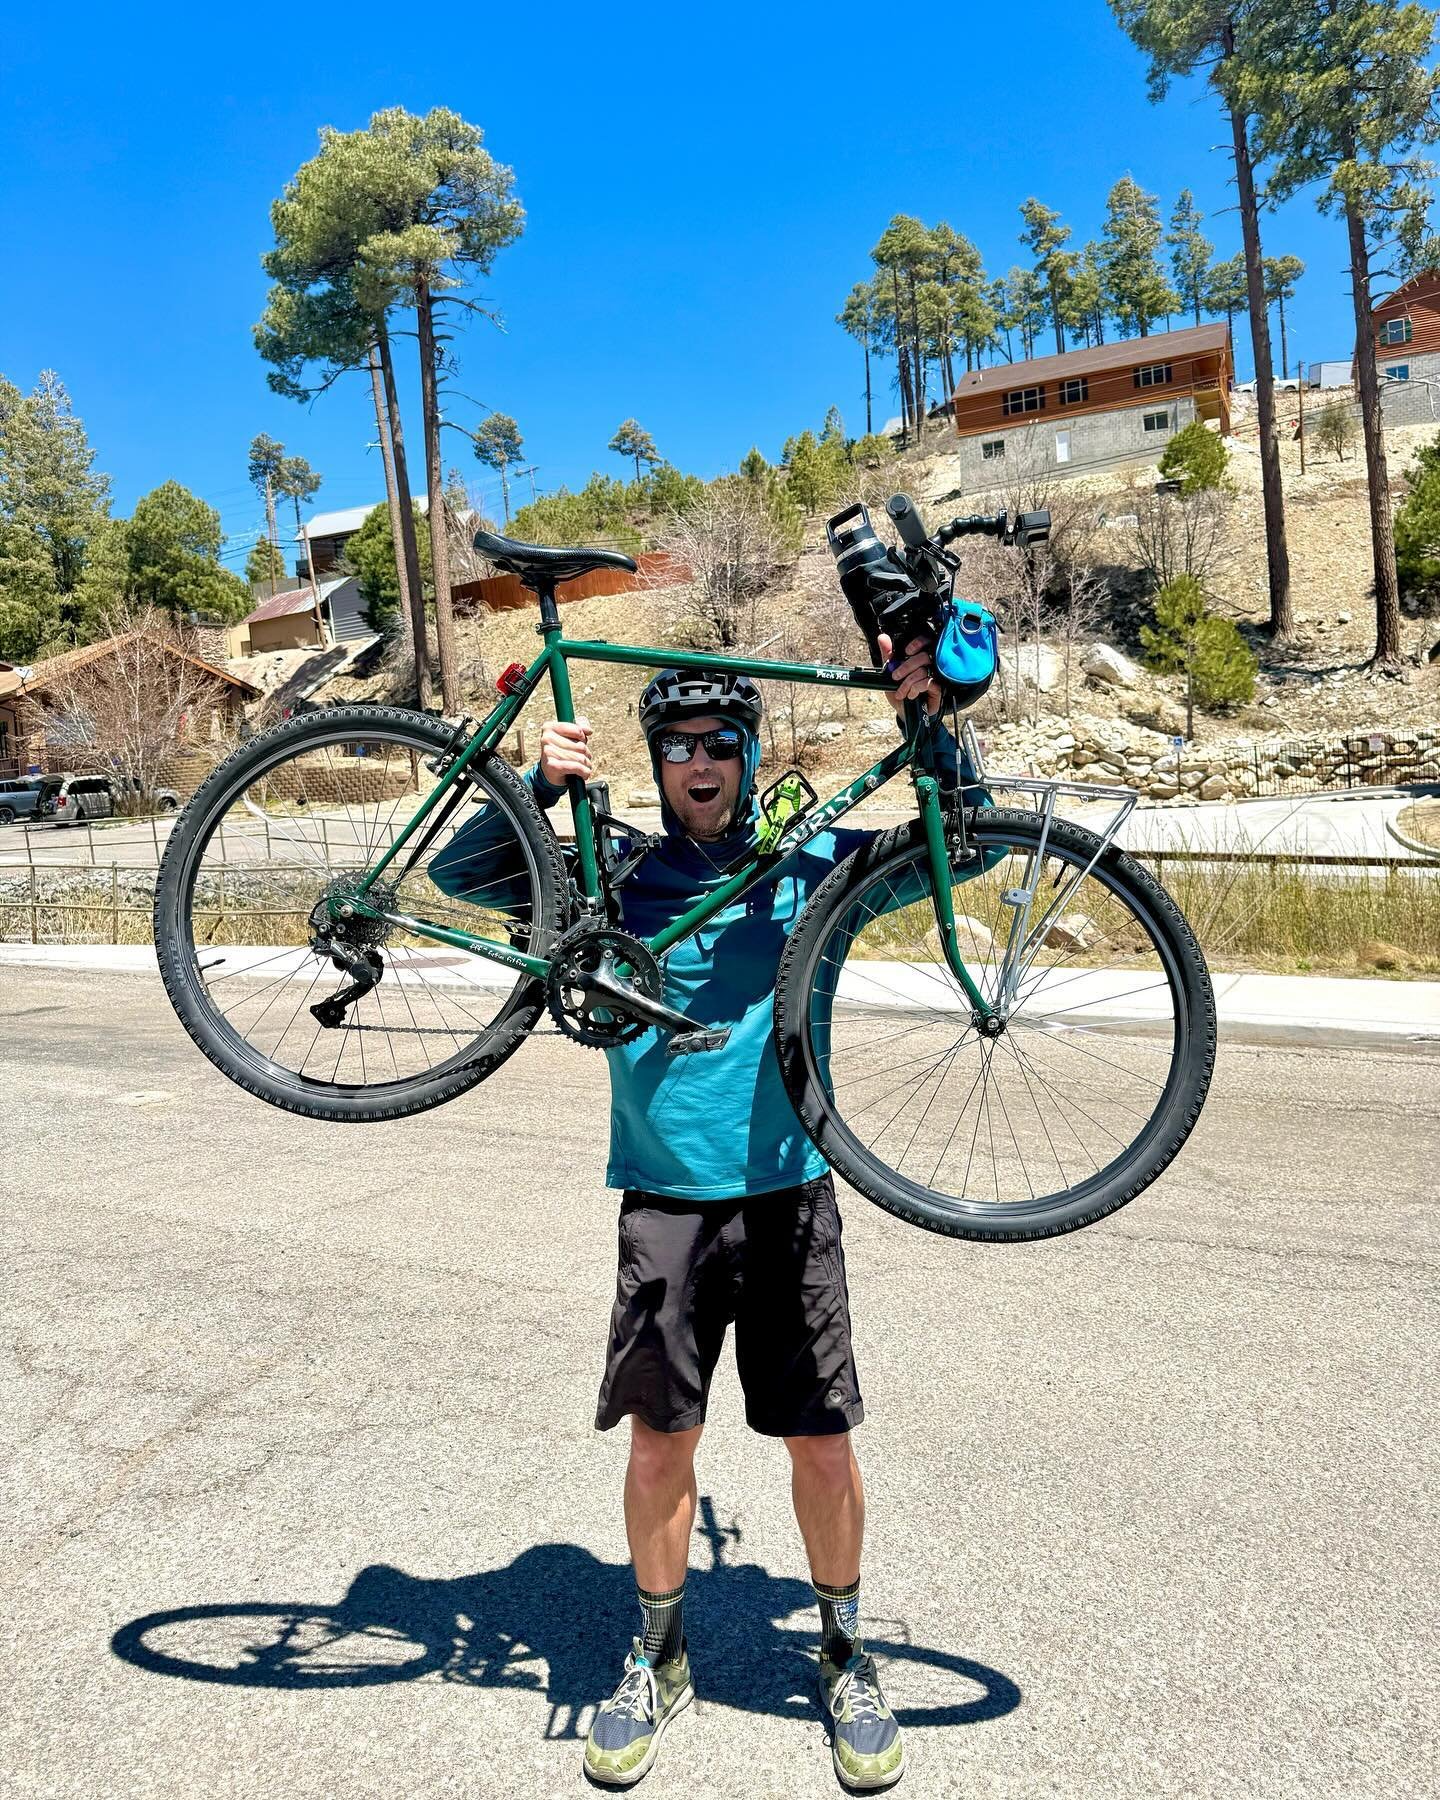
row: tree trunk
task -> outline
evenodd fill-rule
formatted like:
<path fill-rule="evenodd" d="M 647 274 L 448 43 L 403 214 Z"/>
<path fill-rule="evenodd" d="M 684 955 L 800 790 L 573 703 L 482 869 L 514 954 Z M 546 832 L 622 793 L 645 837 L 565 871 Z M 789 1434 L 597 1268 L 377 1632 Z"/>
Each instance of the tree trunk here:
<path fill-rule="evenodd" d="M 387 413 L 394 461 L 397 498 L 400 511 L 400 538 L 407 574 L 410 597 L 411 635 L 414 654 L 417 705 L 424 710 L 432 704 L 429 646 L 423 582 L 406 453 L 393 364 L 386 327 L 382 317 L 376 324 L 376 337 L 385 389 Z"/>
<path fill-rule="evenodd" d="M 273 580 L 275 565 L 279 562 L 283 573 L 283 562 L 280 557 L 277 519 L 271 474 L 267 471 L 265 478 L 265 499 L 269 536 L 272 552 L 271 568 Z"/>
<path fill-rule="evenodd" d="M 1371 667 L 1393 668 L 1399 665 L 1401 654 L 1398 583 L 1393 532 L 1393 518 L 1379 394 L 1376 349 L 1371 315 L 1369 255 L 1364 218 L 1351 203 L 1346 205 L 1346 220 L 1351 258 L 1351 275 L 1356 334 L 1356 368 L 1366 460 L 1376 599 L 1376 643 Z"/>
<path fill-rule="evenodd" d="M 413 620 L 409 578 L 403 547 L 400 509 L 393 452 L 386 407 L 378 346 L 372 341 L 368 354 L 373 400 L 385 482 L 399 595 L 399 609 L 405 637 L 413 652 Z"/>
<path fill-rule="evenodd" d="M 1064 354 L 1065 347 L 1059 297 L 1052 277 L 1051 286 L 1052 313 L 1056 342 L 1056 355 Z"/>
<path fill-rule="evenodd" d="M 872 408 L 872 397 L 870 355 L 868 341 L 863 344 L 865 372 L 866 436 L 873 435 Z"/>
<path fill-rule="evenodd" d="M 500 466 L 500 473 L 502 484 L 502 497 L 505 520 L 508 529 L 511 518 L 509 496 L 507 466 L 503 461 Z"/>
<path fill-rule="evenodd" d="M 914 346 L 914 360 L 916 368 L 915 393 L 915 417 L 917 438 L 923 438 L 926 391 L 926 361 L 923 353 L 918 314 L 918 292 L 913 273 L 909 278 L 911 309 L 911 328 Z"/>
<path fill-rule="evenodd" d="M 458 713 L 460 704 L 443 478 L 437 374 L 437 350 L 434 333 L 433 298 L 424 278 L 416 281 L 416 311 L 419 342 L 423 424 L 436 625 L 442 708 L 446 716 Z"/>
<path fill-rule="evenodd" d="M 1253 169 L 1249 151 L 1246 115 L 1229 108 L 1241 221 L 1255 373 L 1270 605 L 1269 630 L 1273 641 L 1287 640 L 1293 631 L 1288 548 L 1274 396 L 1273 361 L 1263 281 L 1263 267 Z M 1227 60 L 1234 52 L 1233 29 L 1226 25 L 1222 44 Z"/>
<path fill-rule="evenodd" d="M 1277 300 L 1277 307 L 1279 319 L 1282 356 L 1282 378 L 1288 380 L 1288 347 L 1284 303 L 1284 299 L 1281 295 Z"/>

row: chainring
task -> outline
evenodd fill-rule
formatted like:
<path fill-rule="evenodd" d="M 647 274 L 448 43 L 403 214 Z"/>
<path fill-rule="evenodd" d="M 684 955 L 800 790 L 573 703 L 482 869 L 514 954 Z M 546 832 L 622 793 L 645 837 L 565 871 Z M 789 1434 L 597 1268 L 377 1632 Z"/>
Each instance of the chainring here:
<path fill-rule="evenodd" d="M 617 962 L 628 967 L 624 980 L 646 999 L 663 1000 L 663 977 L 657 959 L 640 939 L 617 927 L 581 921 L 562 934 L 552 950 L 546 997 L 548 1010 L 563 1034 L 588 1047 L 612 1048 L 632 1041 L 650 1027 L 644 1022 L 619 1018 L 601 995 L 576 985 L 577 978 L 604 970 L 614 975 Z"/>

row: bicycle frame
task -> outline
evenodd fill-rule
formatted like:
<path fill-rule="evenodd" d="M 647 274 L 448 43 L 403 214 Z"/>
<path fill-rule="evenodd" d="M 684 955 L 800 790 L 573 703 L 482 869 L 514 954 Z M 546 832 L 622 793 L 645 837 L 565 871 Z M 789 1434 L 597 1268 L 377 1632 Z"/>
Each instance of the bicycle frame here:
<path fill-rule="evenodd" d="M 768 661 L 564 637 L 560 623 L 546 624 L 542 608 L 543 650 L 471 735 L 379 861 L 368 870 L 346 903 L 359 913 L 542 979 L 550 972 L 550 960 L 517 950 L 510 944 L 372 905 L 365 897 L 477 758 L 496 749 L 524 705 L 548 676 L 557 721 L 572 722 L 575 717 L 569 663 L 598 662 L 643 668 L 668 667 L 738 673 L 787 682 L 889 692 L 893 678 L 881 669 Z M 774 882 L 802 845 L 908 766 L 914 768 L 913 781 L 929 854 L 932 893 L 940 935 L 951 970 L 981 1017 L 993 1011 L 964 965 L 956 937 L 945 821 L 935 771 L 931 717 L 918 700 L 904 702 L 904 739 L 850 784 L 796 820 L 769 854 L 754 853 L 721 885 L 645 943 L 656 957 L 701 929 L 717 913 L 758 884 Z M 585 909 L 603 919 L 604 898 L 592 806 L 583 780 L 571 776 L 567 783 L 575 824 L 580 902 Z"/>

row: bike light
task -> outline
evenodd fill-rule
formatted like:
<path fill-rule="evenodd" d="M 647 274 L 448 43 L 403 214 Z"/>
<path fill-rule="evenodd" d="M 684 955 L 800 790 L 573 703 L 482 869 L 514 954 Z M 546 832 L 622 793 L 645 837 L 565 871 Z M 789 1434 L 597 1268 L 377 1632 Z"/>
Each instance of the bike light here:
<path fill-rule="evenodd" d="M 518 661 L 507 666 L 496 679 L 496 689 L 502 695 L 509 695 L 518 687 L 526 672 L 526 666 Z"/>

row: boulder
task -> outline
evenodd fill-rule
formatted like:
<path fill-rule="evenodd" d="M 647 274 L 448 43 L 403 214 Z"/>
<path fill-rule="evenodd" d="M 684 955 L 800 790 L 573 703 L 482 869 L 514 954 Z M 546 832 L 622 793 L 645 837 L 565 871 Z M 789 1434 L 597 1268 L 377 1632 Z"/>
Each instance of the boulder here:
<path fill-rule="evenodd" d="M 1223 774 L 1212 774 L 1201 783 L 1197 791 L 1201 800 L 1213 800 L 1225 797 L 1228 792 L 1228 782 Z"/>
<path fill-rule="evenodd" d="M 633 787 L 628 794 L 628 803 L 632 805 L 653 806 L 659 806 L 660 797 L 657 787 L 653 784 Z"/>
<path fill-rule="evenodd" d="M 1062 916 L 1049 926 L 1043 942 L 1048 947 L 1075 952 L 1087 950 L 1094 940 L 1095 933 L 1091 922 L 1084 914 L 1071 913 Z"/>
<path fill-rule="evenodd" d="M 1084 674 L 1106 685 L 1126 687 L 1134 687 L 1140 679 L 1140 671 L 1137 665 L 1116 649 L 1103 643 L 1095 643 L 1087 648 L 1082 656 L 1080 665 Z"/>
<path fill-rule="evenodd" d="M 836 721 L 822 721 L 813 727 L 809 735 L 814 742 L 830 742 L 844 735 L 845 727 L 843 723 Z"/>
<path fill-rule="evenodd" d="M 1019 679 L 1029 683 L 1042 692 L 1051 692 L 1061 684 L 1064 672 L 1063 658 L 1048 646 L 1029 643 L 1013 649 L 1007 648 L 999 653 L 1006 681 L 1013 684 Z"/>
<path fill-rule="evenodd" d="M 871 738 L 894 737 L 896 733 L 894 723 L 881 718 L 873 718 L 865 721 L 861 728 L 861 738 Z"/>

